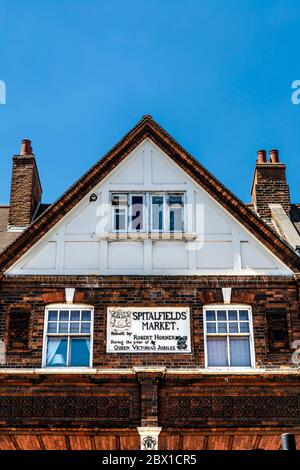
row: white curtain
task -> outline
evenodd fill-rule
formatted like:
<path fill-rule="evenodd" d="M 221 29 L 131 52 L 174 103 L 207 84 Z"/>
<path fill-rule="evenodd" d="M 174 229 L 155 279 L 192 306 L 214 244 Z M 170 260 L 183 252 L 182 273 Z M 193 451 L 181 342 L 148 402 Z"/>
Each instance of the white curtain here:
<path fill-rule="evenodd" d="M 207 341 L 208 364 L 208 366 L 215 367 L 227 366 L 227 337 L 222 337 L 218 338 L 214 337 L 215 338 L 208 338 Z"/>
<path fill-rule="evenodd" d="M 47 355 L 46 364 L 47 366 L 51 365 L 51 363 L 55 355 L 56 354 L 61 342 L 61 339 L 59 338 L 48 338 L 47 347 Z"/>
<path fill-rule="evenodd" d="M 249 341 L 249 337 L 241 338 L 236 338 L 230 337 L 230 348 L 231 366 L 240 366 L 251 367 L 250 346 Z"/>

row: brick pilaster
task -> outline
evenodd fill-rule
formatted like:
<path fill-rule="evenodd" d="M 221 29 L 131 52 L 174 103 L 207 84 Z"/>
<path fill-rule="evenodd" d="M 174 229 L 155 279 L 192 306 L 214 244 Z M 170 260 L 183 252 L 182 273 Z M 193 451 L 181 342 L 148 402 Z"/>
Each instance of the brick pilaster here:
<path fill-rule="evenodd" d="M 154 371 L 140 370 L 136 370 L 137 377 L 140 385 L 141 407 L 141 427 L 152 426 L 158 426 L 158 392 L 159 382 L 162 380 L 165 373 L 165 368 L 160 369 L 160 368 Z"/>

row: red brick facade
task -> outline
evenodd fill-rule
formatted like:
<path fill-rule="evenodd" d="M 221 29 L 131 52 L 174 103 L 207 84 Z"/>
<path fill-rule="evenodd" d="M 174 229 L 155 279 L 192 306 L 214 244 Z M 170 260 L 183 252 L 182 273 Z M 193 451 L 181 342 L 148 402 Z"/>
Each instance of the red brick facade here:
<path fill-rule="evenodd" d="M 242 278 L 229 277 L 223 278 L 181 277 L 132 277 L 98 277 L 90 278 L 71 276 L 26 276 L 22 277 L 11 276 L 2 278 L 1 295 L 1 328 L 8 346 L 6 357 L 8 367 L 41 367 L 43 339 L 45 306 L 50 303 L 65 302 L 65 287 L 76 285 L 74 302 L 94 305 L 94 346 L 93 363 L 96 368 L 155 366 L 178 368 L 204 368 L 203 305 L 214 303 L 223 303 L 221 287 L 232 286 L 232 302 L 242 304 L 250 304 L 252 308 L 255 349 L 257 367 L 263 368 L 268 367 L 291 366 L 292 342 L 300 338 L 299 295 L 297 280 L 286 277 L 254 277 Z M 192 354 L 167 355 L 149 354 L 106 354 L 106 316 L 107 306 L 190 306 L 191 312 Z M 271 344 L 273 323 L 268 325 L 269 315 L 280 316 L 280 312 L 284 313 L 287 326 L 285 339 L 282 329 L 282 342 Z M 12 323 L 11 316 L 15 317 L 19 314 L 23 321 Z M 23 336 L 23 342 L 19 347 L 17 339 Z M 16 339 L 12 342 L 11 335 Z"/>
<path fill-rule="evenodd" d="M 279 448 L 281 432 L 289 430 L 300 434 L 300 377 L 291 372 L 297 368 L 291 361 L 293 341 L 300 339 L 299 294 L 299 280 L 287 277 L 208 278 L 194 277 L 93 277 L 54 277 L 48 276 L 3 277 L 1 288 L 1 330 L 7 346 L 7 361 L 2 367 L 15 370 L 14 374 L 1 374 L 0 403 L 0 421 L 2 425 L 1 448 L 54 448 L 89 449 L 114 448 L 127 449 L 139 447 L 139 437 L 135 428 L 140 425 L 162 426 L 163 430 L 160 436 L 160 449 Z M 175 355 L 139 354 L 106 354 L 106 307 L 116 305 L 154 305 L 191 306 L 192 353 Z M 41 368 L 45 306 L 49 303 L 65 301 L 65 287 L 76 285 L 75 301 L 95 305 L 93 366 L 100 371 L 84 375 L 63 375 L 22 372 L 17 373 L 16 368 Z M 235 375 L 204 373 L 203 305 L 222 302 L 221 287 L 232 286 L 232 302 L 252 305 L 256 360 L 257 368 L 267 372 Z M 272 342 L 272 330 L 276 325 L 268 323 L 271 314 L 276 315 L 284 311 L 287 328 L 278 344 Z M 25 341 L 20 345 L 17 340 L 21 336 Z M 19 310 L 20 322 L 14 320 Z M 11 428 L 18 428 L 17 433 L 12 433 Z M 113 370 L 123 370 L 113 375 Z"/>
<path fill-rule="evenodd" d="M 279 449 L 281 432 L 295 432 L 300 446 L 300 383 L 299 364 L 294 359 L 300 335 L 300 273 L 300 259 L 296 251 L 270 227 L 270 203 L 281 203 L 288 215 L 290 211 L 290 198 L 285 176 L 285 166 L 279 162 L 275 150 L 270 153 L 271 162 L 266 162 L 265 152 L 259 154 L 252 193 L 254 209 L 245 205 L 194 159 L 149 116 L 145 116 L 125 137 L 59 199 L 35 219 L 35 213 L 40 204 L 41 190 L 36 164 L 29 141 L 23 141 L 21 155 L 13 158 L 12 190 L 8 226 L 30 226 L 0 254 L 0 336 L 2 348 L 0 375 L 0 449 L 59 449 L 64 450 L 139 449 L 140 445 L 139 427 L 161 427 L 159 449 L 237 449 Z M 269 250 L 291 270 L 291 275 L 207 276 L 160 276 L 34 275 L 6 275 L 7 270 L 62 218 L 148 136 L 162 150 Z M 142 353 L 106 353 L 107 308 L 113 306 L 126 307 L 190 307 L 191 353 L 160 354 Z M 66 288 L 75 288 L 73 303 L 91 305 L 94 309 L 93 344 L 93 365 L 82 371 L 66 369 L 60 371 L 42 368 L 45 309 L 49 304 L 66 303 Z M 231 303 L 250 306 L 252 311 L 255 363 L 253 369 L 216 371 L 205 368 L 205 343 L 203 317 L 204 306 L 224 303 L 222 288 L 231 287 Z"/>

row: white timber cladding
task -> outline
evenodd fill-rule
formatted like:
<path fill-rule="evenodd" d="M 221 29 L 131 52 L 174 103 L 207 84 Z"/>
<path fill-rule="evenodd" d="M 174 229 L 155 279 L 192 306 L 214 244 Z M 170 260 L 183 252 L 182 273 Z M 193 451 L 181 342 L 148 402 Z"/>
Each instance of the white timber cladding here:
<path fill-rule="evenodd" d="M 215 200 L 149 139 L 145 139 L 138 147 L 86 196 L 38 242 L 8 270 L 6 274 L 88 274 L 111 275 L 115 274 L 170 275 L 223 275 L 292 274 L 291 270 L 276 257 L 220 204 Z M 183 212 L 183 233 L 165 233 L 159 238 L 151 232 L 150 215 L 150 196 L 154 194 L 171 194 L 182 194 L 184 203 Z M 113 227 L 111 198 L 113 194 L 134 194 L 145 194 L 145 227 L 141 232 L 117 234 Z M 91 194 L 97 195 L 97 200 L 90 201 Z"/>

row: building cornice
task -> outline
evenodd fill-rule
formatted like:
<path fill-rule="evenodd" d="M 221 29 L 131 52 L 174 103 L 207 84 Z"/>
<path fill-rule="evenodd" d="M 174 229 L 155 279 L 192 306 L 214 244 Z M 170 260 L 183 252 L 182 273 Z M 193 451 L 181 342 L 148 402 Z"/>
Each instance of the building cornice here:
<path fill-rule="evenodd" d="M 143 286 L 159 284 L 165 286 L 180 285 L 184 282 L 185 285 L 193 285 L 198 288 L 220 288 L 226 286 L 240 286 L 244 287 L 251 286 L 258 286 L 295 285 L 295 282 L 299 282 L 299 275 L 259 275 L 251 276 L 247 275 L 243 276 L 238 275 L 218 276 L 213 276 L 201 275 L 197 276 L 181 275 L 174 276 L 170 275 L 146 275 L 142 276 L 134 275 L 110 275 L 106 276 L 92 275 L 1 275 L 0 282 L 4 285 L 22 285 L 33 286 L 38 285 L 39 287 L 48 286 L 52 286 L 64 288 L 69 285 L 73 286 L 76 281 L 76 288 L 103 288 L 108 286 L 123 287 L 142 285 Z"/>

